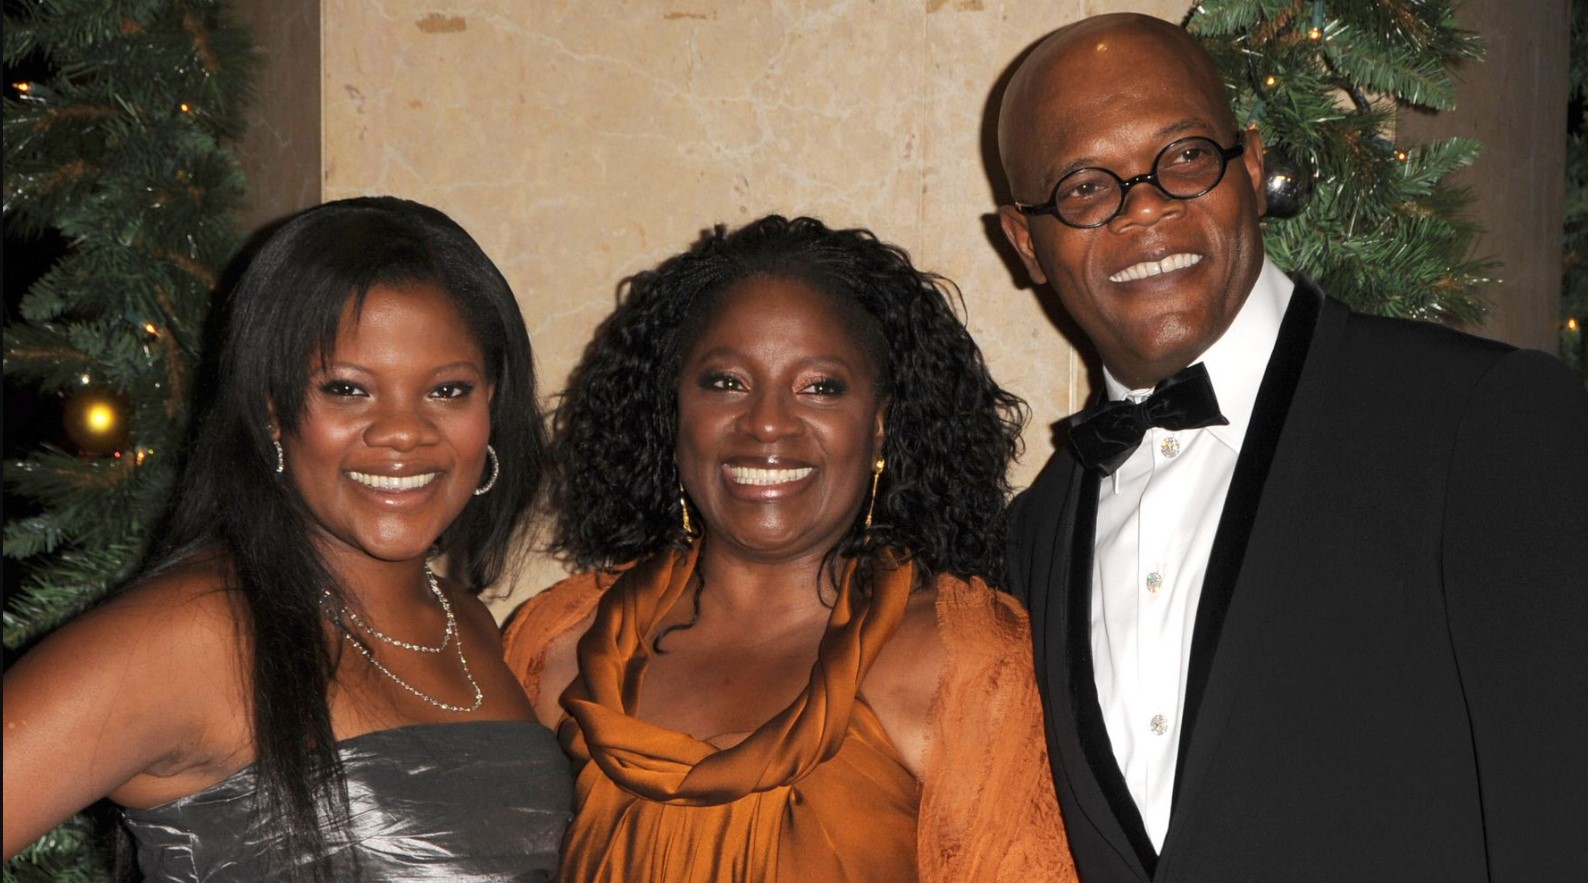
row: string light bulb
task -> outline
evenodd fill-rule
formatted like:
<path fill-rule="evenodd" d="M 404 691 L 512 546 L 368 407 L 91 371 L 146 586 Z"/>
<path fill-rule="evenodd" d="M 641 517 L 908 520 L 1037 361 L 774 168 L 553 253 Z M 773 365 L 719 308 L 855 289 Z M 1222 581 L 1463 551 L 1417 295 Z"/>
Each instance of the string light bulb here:
<path fill-rule="evenodd" d="M 179 106 L 180 111 L 184 113 L 191 113 L 191 106 L 185 102 L 181 102 Z"/>
<path fill-rule="evenodd" d="M 1308 39 L 1315 42 L 1322 40 L 1324 33 L 1321 28 L 1315 26 L 1308 29 L 1307 35 Z"/>
<path fill-rule="evenodd" d="M 159 328 L 153 322 L 145 322 L 142 327 L 145 332 L 152 337 L 159 337 Z"/>
<path fill-rule="evenodd" d="M 31 92 L 32 88 L 31 84 L 27 82 L 18 82 L 13 84 L 13 88 L 17 91 L 25 94 Z"/>
<path fill-rule="evenodd" d="M 1574 317 L 1569 317 L 1566 322 L 1566 328 L 1568 331 L 1575 332 L 1579 331 L 1579 325 L 1578 320 Z"/>
<path fill-rule="evenodd" d="M 1277 77 L 1270 75 L 1265 78 L 1264 82 L 1265 86 L 1272 88 L 1277 84 Z"/>
<path fill-rule="evenodd" d="M 1409 155 L 1405 149 L 1395 149 L 1394 154 L 1396 160 L 1403 163 L 1408 161 Z"/>

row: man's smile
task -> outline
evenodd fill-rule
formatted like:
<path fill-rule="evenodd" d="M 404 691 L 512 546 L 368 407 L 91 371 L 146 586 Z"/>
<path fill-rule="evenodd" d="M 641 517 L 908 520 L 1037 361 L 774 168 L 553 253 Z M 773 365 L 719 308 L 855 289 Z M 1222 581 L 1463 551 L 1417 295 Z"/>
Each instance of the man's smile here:
<path fill-rule="evenodd" d="M 1190 253 L 1176 253 L 1156 261 L 1144 261 L 1121 270 L 1108 277 L 1109 281 L 1117 283 L 1130 282 L 1188 268 L 1199 264 L 1203 259 L 1203 255 Z"/>

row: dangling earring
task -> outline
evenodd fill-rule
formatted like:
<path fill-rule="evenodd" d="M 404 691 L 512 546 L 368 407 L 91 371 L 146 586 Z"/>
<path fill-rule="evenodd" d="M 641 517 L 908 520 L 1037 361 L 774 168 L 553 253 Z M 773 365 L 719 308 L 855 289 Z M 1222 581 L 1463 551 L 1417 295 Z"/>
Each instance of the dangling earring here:
<path fill-rule="evenodd" d="M 493 446 L 488 444 L 486 450 L 491 469 L 489 478 L 484 485 L 476 488 L 473 492 L 474 497 L 488 493 L 494 486 L 499 476 L 500 471 L 499 460 Z"/>
<path fill-rule="evenodd" d="M 874 509 L 877 497 L 878 483 L 881 475 L 885 468 L 885 460 L 879 456 L 874 462 L 872 472 L 871 494 L 867 512 L 864 522 L 864 529 L 869 529 L 872 525 Z"/>
<path fill-rule="evenodd" d="M 682 527 L 684 535 L 692 538 L 695 534 L 690 515 L 686 494 L 680 479 L 679 484 L 679 501 L 681 512 Z"/>
<path fill-rule="evenodd" d="M 278 440 L 272 440 L 276 458 L 275 472 L 278 476 L 285 472 L 285 464 L 284 449 Z"/>

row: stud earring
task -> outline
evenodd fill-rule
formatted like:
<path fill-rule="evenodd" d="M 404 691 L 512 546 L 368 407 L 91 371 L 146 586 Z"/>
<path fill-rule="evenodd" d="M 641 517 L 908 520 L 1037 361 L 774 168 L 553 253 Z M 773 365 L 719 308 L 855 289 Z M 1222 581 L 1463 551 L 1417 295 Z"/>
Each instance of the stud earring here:
<path fill-rule="evenodd" d="M 284 450 L 278 439 L 272 441 L 276 458 L 275 472 L 278 476 L 285 472 L 285 463 Z"/>
<path fill-rule="evenodd" d="M 874 509 L 877 497 L 878 483 L 881 475 L 885 468 L 885 460 L 879 456 L 874 462 L 872 472 L 871 493 L 866 516 L 864 522 L 864 529 L 869 529 L 872 525 Z"/>
<path fill-rule="evenodd" d="M 490 476 L 484 485 L 476 488 L 473 492 L 473 496 L 480 496 L 489 492 L 494 486 L 500 474 L 499 458 L 492 446 L 488 444 L 486 450 L 490 465 Z"/>

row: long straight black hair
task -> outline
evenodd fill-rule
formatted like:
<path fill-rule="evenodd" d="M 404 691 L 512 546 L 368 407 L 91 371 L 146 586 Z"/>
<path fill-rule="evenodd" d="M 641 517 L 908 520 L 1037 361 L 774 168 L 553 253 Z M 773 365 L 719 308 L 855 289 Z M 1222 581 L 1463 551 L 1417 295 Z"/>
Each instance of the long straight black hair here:
<path fill-rule="evenodd" d="M 329 202 L 295 216 L 268 239 L 241 277 L 227 305 L 210 403 L 201 417 L 152 573 L 205 553 L 222 556 L 237 603 L 239 639 L 251 656 L 252 721 L 259 806 L 266 829 L 281 835 L 282 878 L 327 879 L 347 872 L 328 868 L 326 829 L 340 825 L 347 799 L 326 697 L 340 649 L 327 638 L 321 598 L 329 590 L 334 610 L 346 600 L 344 590 L 309 540 L 313 518 L 288 476 L 278 476 L 270 431 L 271 407 L 283 434 L 299 429 L 313 363 L 331 358 L 344 309 L 352 298 L 355 314 L 372 287 L 432 282 L 449 294 L 482 350 L 495 393 L 490 406 L 491 440 L 499 457 L 500 473 L 492 492 L 472 498 L 437 544 L 463 566 L 463 579 L 476 593 L 500 577 L 518 545 L 516 533 L 537 497 L 547 450 L 535 385 L 531 347 L 520 310 L 506 280 L 473 239 L 444 213 L 421 204 L 385 196 Z"/>

